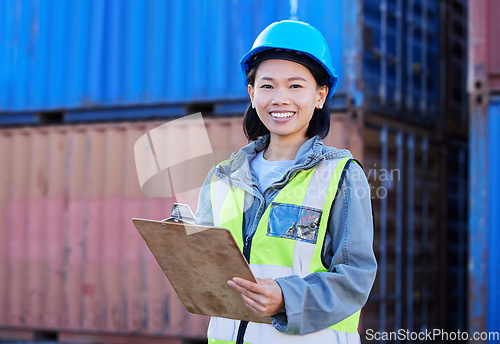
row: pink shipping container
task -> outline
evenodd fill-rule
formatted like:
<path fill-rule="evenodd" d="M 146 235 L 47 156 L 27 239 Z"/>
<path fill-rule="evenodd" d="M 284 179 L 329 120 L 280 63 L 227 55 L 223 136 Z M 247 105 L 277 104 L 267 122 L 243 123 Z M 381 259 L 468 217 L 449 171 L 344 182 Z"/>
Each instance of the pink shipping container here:
<path fill-rule="evenodd" d="M 187 313 L 140 236 L 131 222 L 132 217 L 159 219 L 168 217 L 174 198 L 145 197 L 140 191 L 135 165 L 133 145 L 140 136 L 162 122 L 134 123 L 4 129 L 0 130 L 0 154 L 2 162 L 0 169 L 0 246 L 0 338 L 16 338 L 29 339 L 55 332 L 59 341 L 137 342 L 137 336 L 153 339 L 161 337 L 202 339 L 206 337 L 208 318 Z M 221 121 L 215 126 L 208 121 L 209 128 L 225 147 L 241 146 L 241 134 L 241 119 L 235 118 Z M 191 127 L 177 129 L 175 138 L 181 151 L 186 145 Z M 238 127 L 234 135 L 227 135 L 225 128 Z"/>
<path fill-rule="evenodd" d="M 500 8 L 496 0 L 487 0 L 469 1 L 469 6 L 470 10 L 469 19 L 469 30 L 470 34 L 469 51 L 469 91 L 474 95 L 484 92 L 498 92 L 500 89 L 500 46 L 498 43 L 498 37 L 500 34 L 500 26 L 498 22 L 498 18 L 500 14 Z"/>

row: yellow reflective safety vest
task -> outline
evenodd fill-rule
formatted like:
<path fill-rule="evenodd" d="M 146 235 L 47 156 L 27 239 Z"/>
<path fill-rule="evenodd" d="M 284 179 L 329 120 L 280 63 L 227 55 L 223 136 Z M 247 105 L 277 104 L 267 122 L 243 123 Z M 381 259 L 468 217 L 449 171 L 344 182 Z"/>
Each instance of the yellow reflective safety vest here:
<path fill-rule="evenodd" d="M 244 243 L 242 230 L 245 198 L 245 191 L 233 186 L 213 175 L 210 192 L 215 226 L 229 229 L 242 252 L 250 250 L 249 261 L 252 271 L 257 278 L 277 278 L 292 275 L 306 276 L 312 273 L 329 270 L 322 262 L 322 250 L 331 208 L 335 199 L 343 171 L 350 158 L 323 160 L 311 169 L 298 172 L 277 194 L 262 216 L 251 239 L 250 248 L 248 241 Z M 360 310 L 346 319 L 323 330 L 305 335 L 294 335 L 282 333 L 269 324 L 249 323 L 242 334 L 239 320 L 212 317 L 208 330 L 208 343 L 215 343 L 261 343 L 360 343 L 358 329 Z M 219 164 L 216 168 L 228 163 L 227 160 Z"/>

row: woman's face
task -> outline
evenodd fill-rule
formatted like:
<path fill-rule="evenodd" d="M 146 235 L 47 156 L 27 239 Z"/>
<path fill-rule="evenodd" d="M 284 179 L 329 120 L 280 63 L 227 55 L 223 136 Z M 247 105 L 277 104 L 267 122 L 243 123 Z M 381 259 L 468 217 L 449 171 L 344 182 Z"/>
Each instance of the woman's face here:
<path fill-rule="evenodd" d="M 270 59 L 260 63 L 257 70 L 254 85 L 249 85 L 248 89 L 251 100 L 260 119 L 269 130 L 272 136 L 276 135 L 284 137 L 301 139 L 305 138 L 309 123 L 316 107 L 324 103 L 328 90 L 326 86 L 319 87 L 308 68 L 298 63 L 286 60 Z"/>

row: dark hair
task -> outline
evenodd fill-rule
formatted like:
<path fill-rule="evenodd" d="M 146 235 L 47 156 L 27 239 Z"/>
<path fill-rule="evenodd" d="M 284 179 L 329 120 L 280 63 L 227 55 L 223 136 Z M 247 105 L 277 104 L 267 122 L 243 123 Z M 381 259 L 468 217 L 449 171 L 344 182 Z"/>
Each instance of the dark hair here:
<path fill-rule="evenodd" d="M 330 115 L 329 108 L 326 101 L 325 102 L 322 109 L 315 108 L 306 133 L 307 138 L 311 138 L 317 135 L 323 139 L 328 135 L 330 127 Z M 260 119 L 255 109 L 249 104 L 243 120 L 243 130 L 248 140 L 255 140 L 264 135 L 269 134 L 269 130 L 265 126 Z M 318 86 L 327 86 L 325 76 L 306 66 L 313 76 Z M 254 86 L 256 74 L 260 62 L 252 66 L 252 67 L 247 74 L 247 80 L 248 84 Z"/>

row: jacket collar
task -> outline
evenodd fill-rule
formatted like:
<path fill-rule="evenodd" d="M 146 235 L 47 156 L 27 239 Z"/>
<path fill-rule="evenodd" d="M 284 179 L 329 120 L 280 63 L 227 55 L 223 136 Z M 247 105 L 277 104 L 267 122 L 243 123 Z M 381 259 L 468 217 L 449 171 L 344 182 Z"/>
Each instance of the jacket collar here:
<path fill-rule="evenodd" d="M 231 155 L 228 163 L 220 165 L 216 173 L 222 178 L 225 176 L 234 181 L 236 180 L 248 185 L 252 185 L 252 175 L 250 169 L 250 163 L 257 153 L 265 149 L 269 135 L 266 135 L 261 138 L 250 143 Z M 322 160 L 326 160 L 352 156 L 348 150 L 344 149 L 339 149 L 325 146 L 319 136 L 314 136 L 305 142 L 299 149 L 297 153 L 296 158 L 287 176 L 297 170 L 306 170 L 312 168 Z"/>

